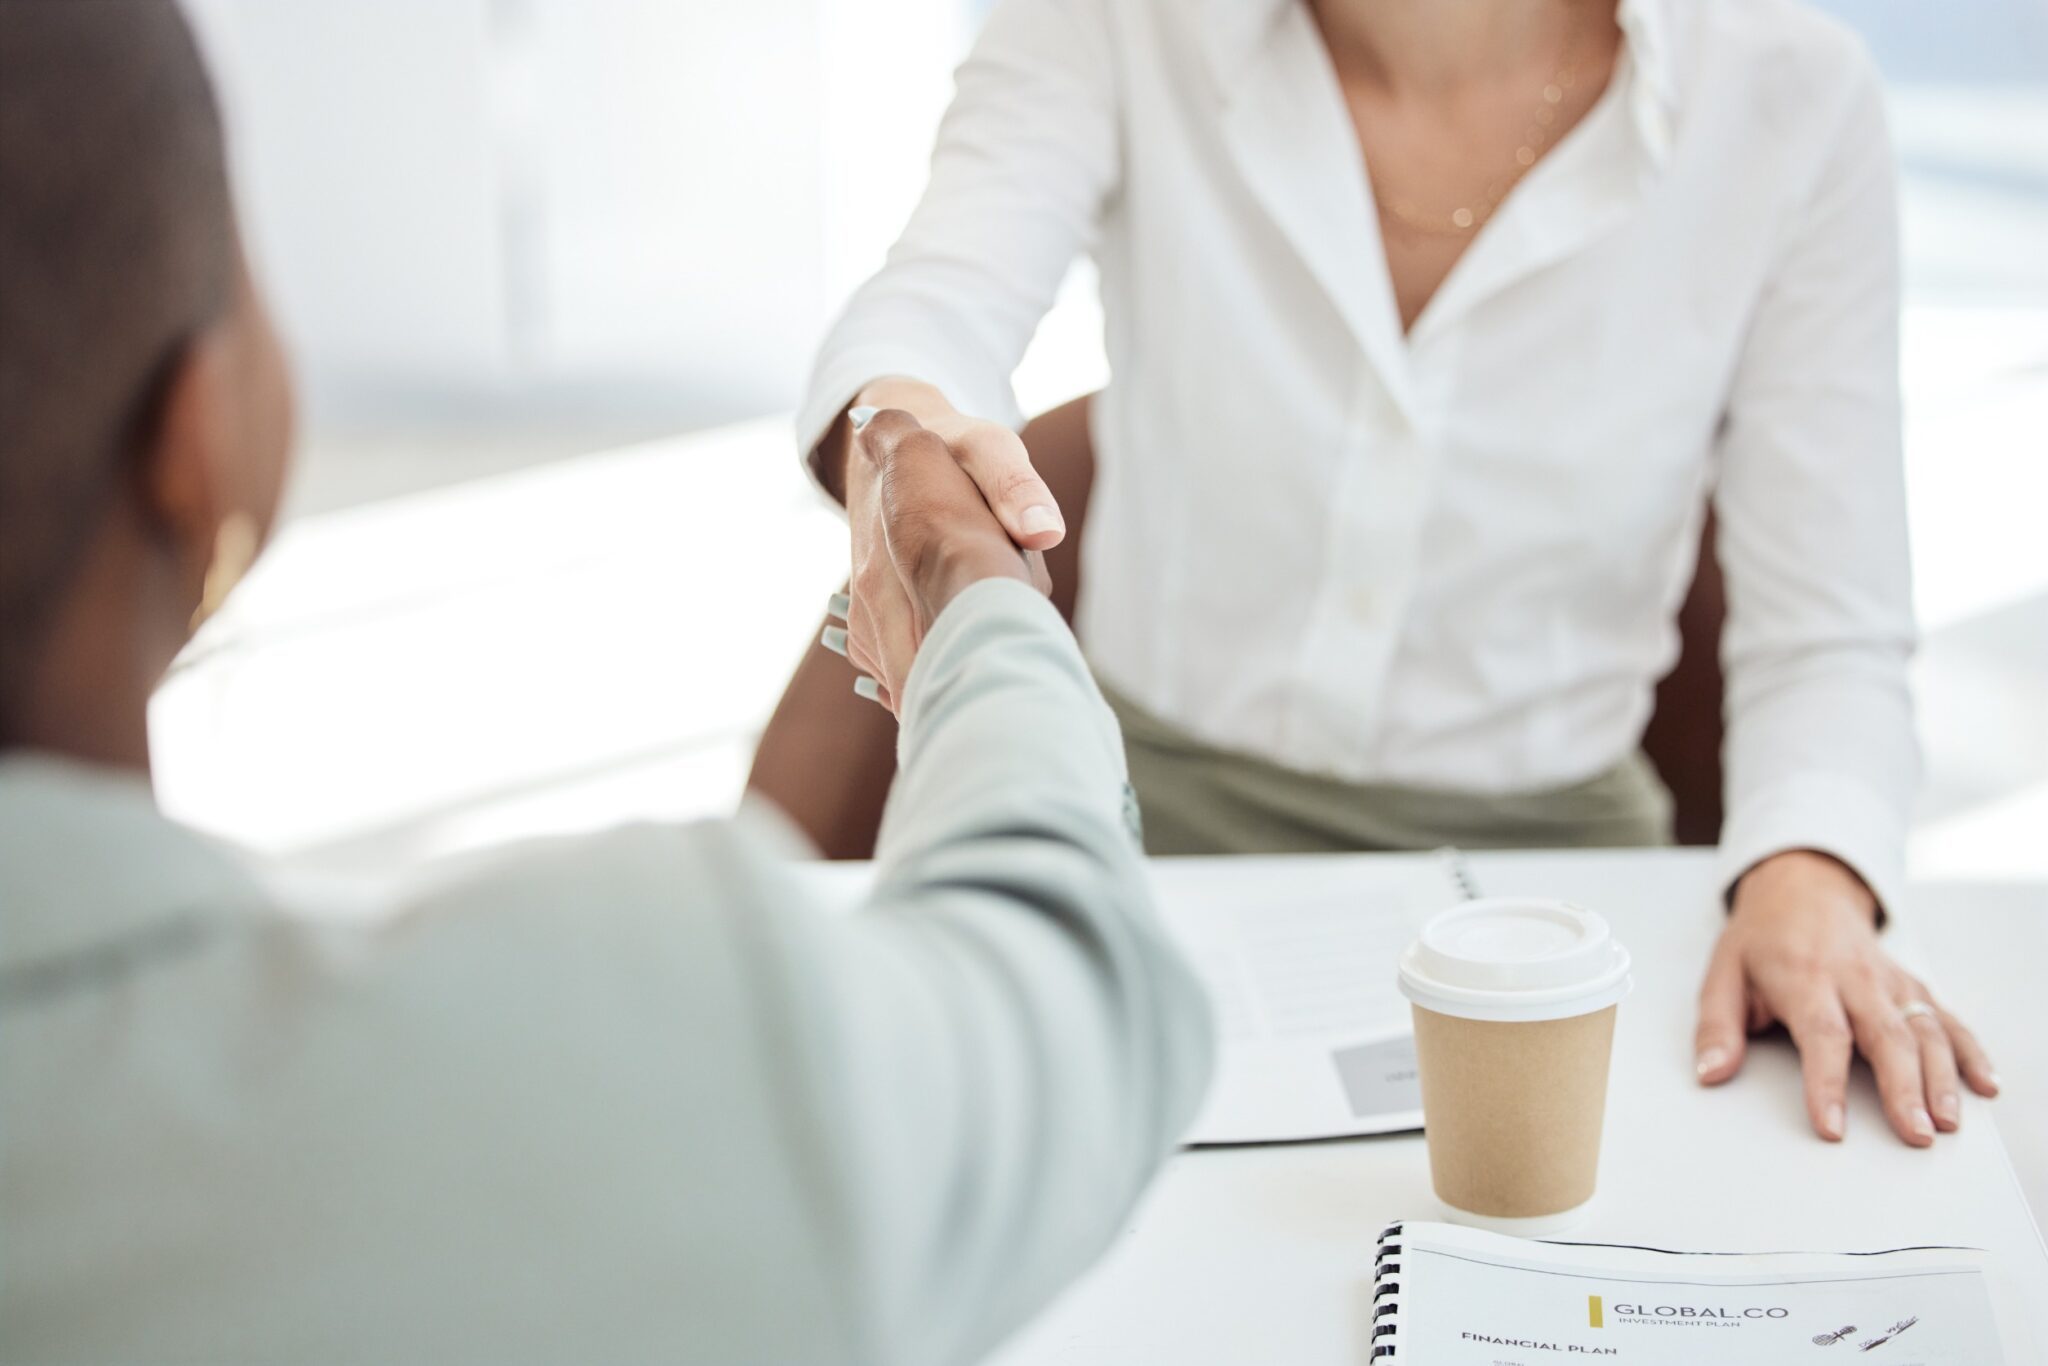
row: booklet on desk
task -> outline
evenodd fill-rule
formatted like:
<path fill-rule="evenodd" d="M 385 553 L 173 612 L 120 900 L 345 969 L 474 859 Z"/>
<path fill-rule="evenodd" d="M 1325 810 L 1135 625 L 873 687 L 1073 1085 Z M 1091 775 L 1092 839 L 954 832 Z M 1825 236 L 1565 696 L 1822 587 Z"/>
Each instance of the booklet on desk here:
<path fill-rule="evenodd" d="M 1643 1366 L 1808 1366 L 1838 1358 L 1900 1366 L 1998 1366 L 2004 1362 L 1983 1253 L 1971 1249 L 1927 1247 L 1868 1253 L 1691 1254 L 1620 1246 L 1529 1241 L 1447 1225 L 1409 1221 L 1386 1229 L 1376 1259 L 1371 1358 L 1376 1365 L 1503 1366 L 1602 1358 Z"/>
<path fill-rule="evenodd" d="M 1219 859 L 1198 878 L 1180 882 L 1161 907 L 1166 925 L 1210 989 L 1219 1038 L 1217 1071 L 1201 1113 L 1185 1141 L 1195 1146 L 1296 1141 L 1416 1130 L 1422 1122 L 1409 1006 L 1395 985 L 1399 956 L 1423 919 L 1463 898 L 1453 855 L 1387 861 L 1361 871 L 1355 886 L 1314 900 L 1278 900 L 1256 863 Z"/>

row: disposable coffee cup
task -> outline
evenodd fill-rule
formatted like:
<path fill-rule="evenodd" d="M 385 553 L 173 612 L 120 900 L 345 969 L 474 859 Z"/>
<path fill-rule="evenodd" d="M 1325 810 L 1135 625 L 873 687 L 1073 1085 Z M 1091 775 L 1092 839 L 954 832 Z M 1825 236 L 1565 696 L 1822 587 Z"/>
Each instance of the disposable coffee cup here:
<path fill-rule="evenodd" d="M 1601 916 L 1561 901 L 1496 897 L 1465 903 L 1432 917 L 1401 959 L 1400 986 L 1412 1007 L 1432 1185 L 1454 1221 L 1513 1234 L 1536 1235 L 1565 1231 L 1584 1223 L 1595 1193 L 1615 1016 L 1631 985 L 1629 956 Z"/>

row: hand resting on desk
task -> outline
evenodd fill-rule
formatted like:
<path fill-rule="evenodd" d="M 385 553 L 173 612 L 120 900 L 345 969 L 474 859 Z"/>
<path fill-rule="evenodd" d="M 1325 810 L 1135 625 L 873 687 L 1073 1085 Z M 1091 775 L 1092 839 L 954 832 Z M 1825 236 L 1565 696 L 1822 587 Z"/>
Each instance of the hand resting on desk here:
<path fill-rule="evenodd" d="M 1731 914 L 1705 976 L 1696 1039 L 1697 1071 L 1702 1084 L 1718 1085 L 1734 1077 L 1742 1065 L 1748 1036 L 1783 1024 L 1799 1050 L 1808 1112 L 1815 1131 L 1833 1142 L 1844 1136 L 1846 1087 L 1853 1055 L 1860 1050 L 1873 1069 L 1888 1121 L 1905 1143 L 1924 1148 L 1960 1124 L 1959 1079 L 1984 1097 L 1997 1095 L 1999 1080 L 1977 1038 L 1883 951 L 1876 900 L 1867 886 L 1844 865 L 1818 852 L 1791 851 L 1763 860 L 1737 883 Z"/>

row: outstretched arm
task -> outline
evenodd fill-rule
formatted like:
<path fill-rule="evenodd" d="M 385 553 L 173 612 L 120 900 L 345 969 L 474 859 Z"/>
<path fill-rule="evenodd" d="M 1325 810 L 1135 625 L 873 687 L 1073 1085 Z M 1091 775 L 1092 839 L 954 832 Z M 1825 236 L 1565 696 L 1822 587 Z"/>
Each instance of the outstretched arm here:
<path fill-rule="evenodd" d="M 1015 434 L 1022 420 L 1009 380 L 1071 262 L 1093 238 L 1104 203 L 1122 172 L 1110 0 L 1002 0 L 958 75 L 958 90 L 941 126 L 927 190 L 882 270 L 856 292 L 821 349 L 797 425 L 799 444 L 821 484 L 843 503 L 848 408 L 903 409 L 948 442 L 1018 545 L 1042 551 L 1058 543 L 1066 528 L 1061 512 Z"/>

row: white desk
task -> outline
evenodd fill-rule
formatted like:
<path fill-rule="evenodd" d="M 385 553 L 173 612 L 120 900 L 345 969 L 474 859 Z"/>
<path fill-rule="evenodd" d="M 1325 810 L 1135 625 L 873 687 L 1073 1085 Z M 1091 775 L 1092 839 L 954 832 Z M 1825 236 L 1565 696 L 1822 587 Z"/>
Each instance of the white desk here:
<path fill-rule="evenodd" d="M 1889 1134 L 1866 1079 L 1855 1089 L 1847 1141 L 1833 1148 L 1810 1134 L 1789 1045 L 1759 1047 L 1738 1083 L 1709 1093 L 1692 1083 L 1691 1046 L 1698 975 L 1717 925 L 1706 856 L 1688 852 L 1480 855 L 1473 861 L 1485 892 L 1565 895 L 1608 915 L 1636 958 L 1636 990 L 1620 1014 L 1598 1207 L 1585 1237 L 1702 1250 L 1870 1249 L 1921 1243 L 1966 1243 L 1994 1250 L 2016 1295 L 2033 1305 L 2036 1345 L 2008 1344 L 2012 1363 L 2034 1363 L 2048 1341 L 2048 1259 L 1984 1103 L 1966 1103 L 1963 1131 L 1926 1152 L 1908 1149 Z M 1001 1366 L 1268 1363 L 1304 1366 L 1362 1363 L 1374 1235 L 1392 1217 L 1435 1217 L 1423 1139 L 1411 1136 L 1184 1153 L 1171 1164 L 1120 1242 L 1096 1270 L 996 1357 Z M 1325 894 L 1359 872 L 1354 859 L 1274 859 L 1270 883 L 1274 896 Z M 2039 1042 L 2012 1038 L 2002 1052 L 2008 1087 L 2020 1083 L 2020 1049 Z M 1164 896 L 1200 869 L 1162 860 L 1158 870 Z M 2048 938 L 2048 904 L 2033 938 L 2036 964 Z M 1936 958 L 1951 967 L 1965 956 L 1953 941 Z M 1960 1003 L 1969 983 L 1953 979 L 1942 989 Z M 1990 958 L 2011 957 L 2008 943 L 1981 946 Z M 1950 891 L 1943 914 L 1969 920 Z"/>

